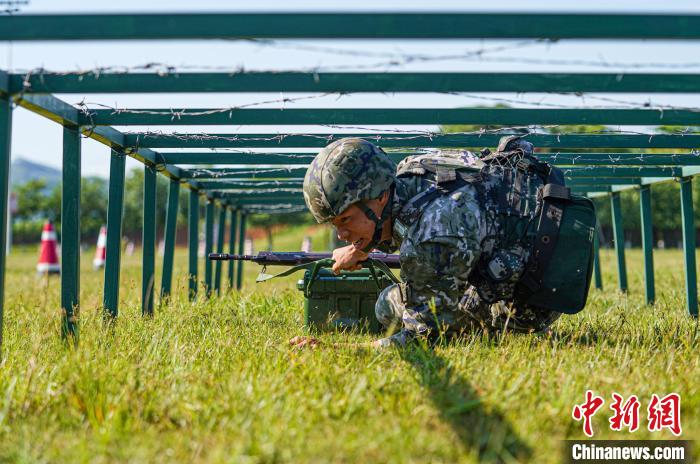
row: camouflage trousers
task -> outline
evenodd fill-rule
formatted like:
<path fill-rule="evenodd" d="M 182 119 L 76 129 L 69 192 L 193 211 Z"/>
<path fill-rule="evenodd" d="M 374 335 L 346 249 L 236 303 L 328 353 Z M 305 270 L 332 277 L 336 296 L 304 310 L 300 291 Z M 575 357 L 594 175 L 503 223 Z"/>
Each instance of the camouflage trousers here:
<path fill-rule="evenodd" d="M 392 338 L 403 345 L 411 335 L 427 334 L 436 328 L 447 336 L 456 336 L 462 333 L 480 330 L 491 332 L 506 330 L 523 333 L 541 332 L 558 319 L 561 313 L 539 308 L 529 307 L 516 308 L 513 303 L 501 302 L 490 304 L 482 301 L 474 287 L 470 287 L 461 299 L 457 308 L 436 310 L 432 312 L 415 310 L 404 305 L 401 289 L 397 283 L 386 288 L 380 293 L 375 308 L 375 314 L 379 322 L 391 332 L 400 331 Z"/>

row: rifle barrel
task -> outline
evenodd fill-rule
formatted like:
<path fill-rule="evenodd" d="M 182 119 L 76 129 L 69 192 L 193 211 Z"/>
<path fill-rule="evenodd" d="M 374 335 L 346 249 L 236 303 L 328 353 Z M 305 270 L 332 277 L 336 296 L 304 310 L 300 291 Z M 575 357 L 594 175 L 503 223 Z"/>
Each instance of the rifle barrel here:
<path fill-rule="evenodd" d="M 243 255 L 223 253 L 211 253 L 208 255 L 208 259 L 213 260 L 239 260 L 254 261 L 256 257 L 249 255 Z"/>

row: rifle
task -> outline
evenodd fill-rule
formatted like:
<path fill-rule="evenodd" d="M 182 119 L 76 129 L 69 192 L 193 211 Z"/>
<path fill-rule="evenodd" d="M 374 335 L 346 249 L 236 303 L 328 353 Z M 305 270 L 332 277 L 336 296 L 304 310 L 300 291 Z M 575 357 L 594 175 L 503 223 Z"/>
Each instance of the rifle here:
<path fill-rule="evenodd" d="M 282 252 L 261 252 L 256 255 L 242 255 L 223 253 L 210 253 L 207 257 L 211 260 L 238 260 L 255 262 L 263 267 L 256 281 L 261 282 L 276 277 L 281 277 L 289 275 L 300 270 L 311 270 L 314 279 L 321 268 L 330 267 L 334 264 L 331 253 Z M 381 270 L 384 274 L 393 276 L 390 269 L 400 269 L 399 255 L 382 253 L 369 253 L 368 259 L 359 263 L 370 269 L 371 275 L 376 276 L 375 269 Z M 267 265 L 282 266 L 287 266 L 291 268 L 277 275 L 266 274 Z"/>
<path fill-rule="evenodd" d="M 284 266 L 295 266 L 312 263 L 322 260 L 332 259 L 332 253 L 316 253 L 294 252 L 260 252 L 256 255 L 243 255 L 223 253 L 210 253 L 207 257 L 211 260 L 236 260 L 251 261 L 263 266 L 273 265 Z M 395 269 L 400 269 L 399 255 L 383 253 L 369 253 L 368 260 L 372 260 L 384 263 L 390 268 Z"/>

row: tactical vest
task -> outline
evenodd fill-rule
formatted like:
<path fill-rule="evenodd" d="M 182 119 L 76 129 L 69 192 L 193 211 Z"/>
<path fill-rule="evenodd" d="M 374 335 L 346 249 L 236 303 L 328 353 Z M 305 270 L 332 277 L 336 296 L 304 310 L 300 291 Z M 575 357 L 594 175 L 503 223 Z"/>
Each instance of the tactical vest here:
<path fill-rule="evenodd" d="M 394 226 L 400 232 L 419 219 L 426 205 L 439 196 L 449 194 L 469 184 L 475 188 L 479 202 L 497 232 L 485 238 L 482 244 L 481 257 L 469 280 L 484 301 L 491 303 L 503 300 L 569 314 L 579 312 L 585 306 L 593 268 L 593 241 L 596 224 L 595 210 L 592 201 L 585 197 L 571 194 L 565 183 L 562 171 L 520 150 L 509 152 L 484 153 L 481 157 L 466 151 L 445 151 L 408 157 L 401 162 L 397 169 L 397 178 L 419 176 L 429 181 L 430 187 L 414 196 L 401 208 Z"/>

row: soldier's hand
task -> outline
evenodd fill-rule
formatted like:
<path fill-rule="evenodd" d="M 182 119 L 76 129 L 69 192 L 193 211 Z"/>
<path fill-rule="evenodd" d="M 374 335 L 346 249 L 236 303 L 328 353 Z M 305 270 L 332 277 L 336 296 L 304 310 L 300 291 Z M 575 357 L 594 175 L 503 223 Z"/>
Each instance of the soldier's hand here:
<path fill-rule="evenodd" d="M 333 250 L 333 258 L 335 262 L 331 270 L 336 274 L 339 274 L 341 270 L 345 270 L 352 271 L 361 269 L 362 265 L 358 263 L 365 261 L 368 257 L 368 254 L 356 248 L 352 245 L 351 245 Z"/>
<path fill-rule="evenodd" d="M 297 349 L 314 348 L 321 345 L 321 341 L 314 337 L 308 336 L 297 336 L 290 339 L 289 344 L 292 349 Z"/>

